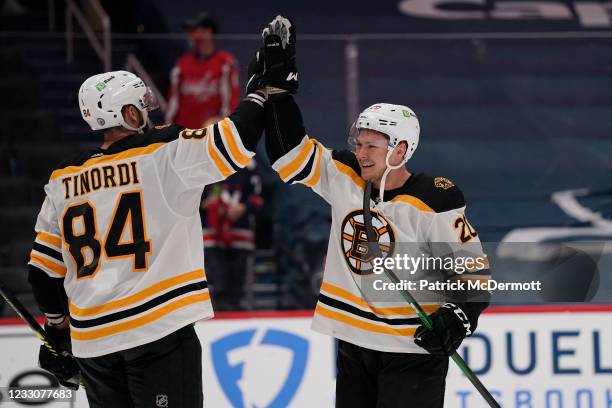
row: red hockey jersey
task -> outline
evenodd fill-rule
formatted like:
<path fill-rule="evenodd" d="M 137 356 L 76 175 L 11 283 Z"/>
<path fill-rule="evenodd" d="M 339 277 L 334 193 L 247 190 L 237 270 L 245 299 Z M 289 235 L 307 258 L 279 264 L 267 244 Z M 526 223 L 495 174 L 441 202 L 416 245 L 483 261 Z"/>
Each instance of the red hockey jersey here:
<path fill-rule="evenodd" d="M 166 118 L 166 123 L 177 123 L 188 128 L 194 129 L 203 127 L 205 123 L 211 119 L 225 117 L 235 109 L 239 101 L 239 76 L 235 57 L 226 51 L 216 50 L 209 58 L 198 58 L 195 53 L 189 52 L 180 57 L 171 72 L 169 93 L 168 98 L 169 103 Z"/>

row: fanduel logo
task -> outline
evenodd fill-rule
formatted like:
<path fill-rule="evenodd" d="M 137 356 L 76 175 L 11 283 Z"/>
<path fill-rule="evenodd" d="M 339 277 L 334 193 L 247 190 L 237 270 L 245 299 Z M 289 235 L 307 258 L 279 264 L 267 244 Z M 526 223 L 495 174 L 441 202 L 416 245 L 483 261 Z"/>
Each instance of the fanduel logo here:
<path fill-rule="evenodd" d="M 561 21 L 577 19 L 579 25 L 585 28 L 604 28 L 612 27 L 612 2 L 588 1 L 574 1 L 569 4 L 562 1 L 513 1 L 495 0 L 491 1 L 483 0 L 403 0 L 398 3 L 398 8 L 401 13 L 414 17 L 450 20 L 481 20 L 488 19 L 511 20 L 540 19 Z"/>
<path fill-rule="evenodd" d="M 212 361 L 220 386 L 233 407 L 258 407 L 279 408 L 288 406 L 293 398 L 304 376 L 309 348 L 309 344 L 307 340 L 295 334 L 275 329 L 249 329 L 225 336 L 211 344 Z"/>

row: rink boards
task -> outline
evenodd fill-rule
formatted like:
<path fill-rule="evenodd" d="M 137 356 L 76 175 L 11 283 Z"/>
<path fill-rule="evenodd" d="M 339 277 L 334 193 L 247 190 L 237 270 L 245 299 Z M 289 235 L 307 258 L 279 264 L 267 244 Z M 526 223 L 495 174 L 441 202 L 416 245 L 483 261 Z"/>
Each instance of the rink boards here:
<path fill-rule="evenodd" d="M 528 408 L 533 407 L 612 407 L 612 306 L 490 308 L 481 318 L 477 334 L 466 340 L 460 353 L 504 407 Z M 333 407 L 335 343 L 331 339 L 310 330 L 310 312 L 223 313 L 213 320 L 197 323 L 196 328 L 202 342 L 204 366 L 203 374 L 205 405 L 212 407 Z M 35 365 L 39 342 L 19 320 L 10 319 L 0 323 L 0 385 L 2 394 L 1 407 L 26 406 L 10 401 L 5 387 L 9 385 L 47 385 L 49 381 Z M 457 368 L 451 365 L 447 380 L 446 407 L 473 408 L 485 407 L 478 394 Z M 52 401 L 38 406 L 87 407 L 84 395 L 81 390 L 73 403 Z"/>

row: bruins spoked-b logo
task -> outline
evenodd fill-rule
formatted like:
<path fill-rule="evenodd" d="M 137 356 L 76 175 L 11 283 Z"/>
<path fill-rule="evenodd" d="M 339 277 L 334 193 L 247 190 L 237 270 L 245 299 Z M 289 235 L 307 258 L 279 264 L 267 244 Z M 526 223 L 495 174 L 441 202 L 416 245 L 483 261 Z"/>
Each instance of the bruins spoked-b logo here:
<path fill-rule="evenodd" d="M 368 242 L 365 224 L 363 214 L 363 210 L 359 209 L 351 212 L 344 218 L 341 228 L 341 240 L 343 251 L 347 264 L 353 273 L 360 275 L 367 275 L 372 273 L 373 269 L 372 262 L 374 255 L 368 248 Z M 395 235 L 391 225 L 382 215 L 372 210 L 372 227 L 377 238 L 378 244 L 382 252 L 385 257 L 392 255 L 394 250 L 395 242 Z"/>

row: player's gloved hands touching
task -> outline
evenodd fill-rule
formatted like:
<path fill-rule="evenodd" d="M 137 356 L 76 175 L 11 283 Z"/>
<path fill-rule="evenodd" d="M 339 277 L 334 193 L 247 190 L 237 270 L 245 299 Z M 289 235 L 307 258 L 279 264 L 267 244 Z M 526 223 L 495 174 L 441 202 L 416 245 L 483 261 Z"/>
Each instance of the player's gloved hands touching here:
<path fill-rule="evenodd" d="M 414 337 L 414 342 L 419 346 L 425 349 L 432 354 L 443 354 L 449 356 L 455 352 L 462 342 L 465 337 L 472 334 L 470 321 L 464 311 L 456 305 L 451 303 L 446 303 L 435 312 L 429 316 L 433 325 L 433 330 L 428 329 L 422 325 L 417 328 Z"/>
<path fill-rule="evenodd" d="M 49 338 L 60 350 L 51 351 L 45 344 L 41 346 L 39 352 L 39 367 L 52 373 L 62 386 L 78 389 L 80 381 L 80 370 L 75 358 L 70 353 L 71 347 L 69 329 L 59 329 L 49 325 L 45 325 L 45 330 Z"/>
<path fill-rule="evenodd" d="M 298 74 L 295 55 L 296 37 L 295 26 L 291 20 L 279 15 L 263 30 L 262 35 L 264 44 L 249 64 L 248 73 L 247 93 L 251 93 L 263 87 L 267 88 L 268 94 L 284 93 L 295 94 L 298 88 Z"/>

